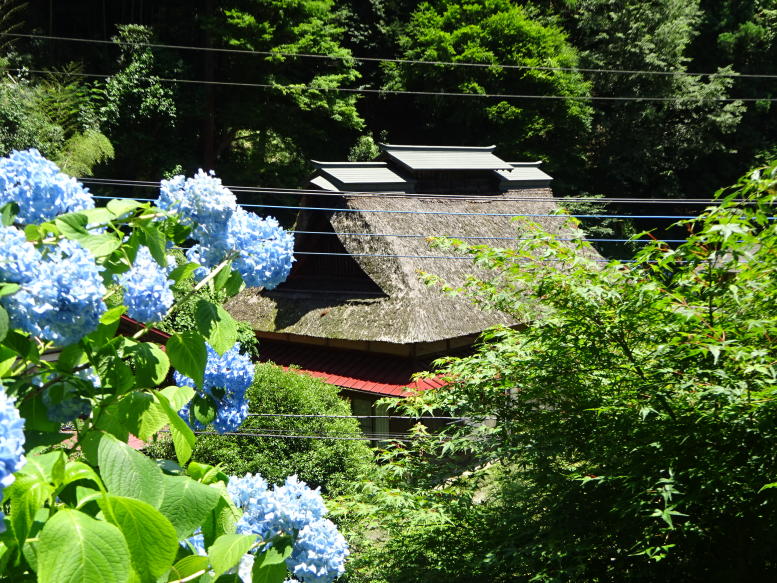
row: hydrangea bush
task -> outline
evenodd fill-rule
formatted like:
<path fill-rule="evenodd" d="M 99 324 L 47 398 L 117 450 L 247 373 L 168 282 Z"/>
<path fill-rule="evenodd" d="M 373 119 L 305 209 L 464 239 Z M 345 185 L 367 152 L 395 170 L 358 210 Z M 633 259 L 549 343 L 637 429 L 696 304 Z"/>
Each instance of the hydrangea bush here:
<path fill-rule="evenodd" d="M 213 425 L 219 432 L 234 430 L 246 416 L 245 391 L 253 379 L 253 364 L 236 343 L 236 323 L 222 307 L 202 299 L 197 305 L 195 330 L 171 336 L 164 349 L 143 339 L 147 326 L 177 309 L 170 288 L 195 277 L 195 291 L 205 286 L 234 295 L 245 285 L 273 287 L 287 276 L 292 261 L 293 239 L 272 219 L 262 219 L 243 210 L 216 177 L 201 171 L 193 178 L 176 177 L 163 183 L 157 204 L 117 199 L 97 208 L 88 191 L 32 149 L 0 159 L 0 495 L 0 580 L 49 583 L 107 581 L 118 583 L 235 580 L 239 568 L 243 581 L 281 582 L 292 576 L 303 582 L 331 581 L 341 573 L 348 546 L 327 519 L 319 494 L 293 479 L 272 490 L 258 477 L 230 478 L 212 466 L 189 462 L 197 428 Z M 127 445 L 130 434 L 147 441 L 164 428 L 172 434 L 177 460 L 156 463 Z M 178 266 L 166 256 L 171 246 L 188 248 L 189 261 Z M 132 337 L 116 334 L 124 314 L 140 323 Z M 184 542 L 197 532 L 202 554 Z M 109 308 L 105 301 L 118 291 L 122 304 Z M 171 372 L 178 385 L 165 386 Z M 245 498 L 249 484 L 256 494 Z"/>

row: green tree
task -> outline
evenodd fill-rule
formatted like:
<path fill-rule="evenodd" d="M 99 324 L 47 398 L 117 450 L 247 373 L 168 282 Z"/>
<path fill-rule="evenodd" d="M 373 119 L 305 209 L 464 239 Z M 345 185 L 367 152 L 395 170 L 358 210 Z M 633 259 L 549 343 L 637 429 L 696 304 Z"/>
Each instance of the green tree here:
<path fill-rule="evenodd" d="M 352 439 L 285 438 L 280 436 L 326 436 L 345 438 L 354 438 L 360 435 L 359 423 L 354 419 L 346 417 L 351 414 L 348 402 L 338 395 L 338 388 L 292 370 L 286 371 L 273 364 L 258 364 L 254 383 L 246 394 L 251 415 L 236 432 L 260 434 L 264 437 L 245 435 L 200 435 L 194 448 L 193 459 L 199 462 L 218 464 L 228 475 L 260 474 L 271 483 L 281 483 L 288 475 L 295 474 L 312 487 L 320 486 L 323 490 L 330 493 L 343 491 L 373 471 L 372 453 L 366 442 Z M 150 447 L 148 454 L 158 457 L 169 457 L 173 444 L 164 441 Z"/>
<path fill-rule="evenodd" d="M 470 570 L 491 581 L 767 581 L 777 574 L 771 531 L 777 518 L 773 480 L 777 477 L 775 371 L 777 227 L 772 219 L 777 193 L 777 161 L 741 181 L 696 221 L 688 222 L 689 240 L 674 250 L 657 243 L 638 253 L 634 264 L 614 263 L 601 267 L 576 248 L 555 240 L 528 223 L 517 251 L 445 242 L 497 270 L 493 280 L 472 280 L 465 289 L 477 303 L 532 320 L 525 330 L 495 329 L 485 335 L 478 351 L 470 357 L 444 359 L 439 370 L 451 383 L 443 390 L 427 391 L 407 404 L 410 412 L 437 408 L 469 419 L 449 431 L 447 440 L 425 437 L 398 467 L 414 467 L 414 475 L 427 476 L 433 450 L 449 460 L 452 453 L 471 456 L 470 493 L 441 503 L 445 518 L 426 528 L 404 528 L 396 516 L 387 520 L 392 535 L 380 556 L 390 568 L 383 571 L 388 581 L 466 580 Z M 463 479 L 446 477 L 433 484 L 419 482 L 413 494 L 437 497 L 437 490 Z M 401 545 L 408 569 L 389 558 Z"/>
<path fill-rule="evenodd" d="M 463 97 L 391 97 L 399 123 L 390 128 L 390 139 L 445 144 L 497 143 L 501 156 L 523 159 L 545 159 L 554 175 L 571 175 L 581 139 L 589 130 L 591 106 L 580 98 L 588 95 L 589 86 L 578 73 L 556 70 L 520 69 L 521 66 L 576 67 L 579 58 L 560 27 L 531 6 L 519 6 L 507 0 L 474 0 L 424 2 L 414 10 L 399 39 L 399 57 L 403 59 L 479 63 L 485 67 L 464 67 L 394 63 L 386 66 L 386 89 L 437 92 L 461 92 L 471 94 L 514 94 L 567 96 L 573 99 L 546 100 Z M 502 64 L 519 68 L 503 68 Z"/>
<path fill-rule="evenodd" d="M 581 0 L 568 10 L 567 21 L 576 47 L 580 50 L 582 67 L 623 70 L 627 73 L 592 73 L 592 93 L 598 96 L 659 98 L 664 101 L 631 101 L 597 102 L 591 141 L 588 145 L 589 180 L 579 185 L 590 192 L 619 196 L 695 195 L 731 182 L 732 176 L 723 183 L 715 167 L 717 161 L 733 151 L 731 136 L 740 122 L 744 108 L 741 102 L 724 102 L 716 100 L 728 97 L 734 80 L 727 77 L 701 77 L 685 75 L 691 57 L 690 45 L 699 32 L 703 15 L 698 1 L 662 0 L 650 4 L 636 0 Z M 627 72 L 645 70 L 677 73 L 653 75 Z M 718 66 L 722 73 L 731 73 L 732 69 Z"/>

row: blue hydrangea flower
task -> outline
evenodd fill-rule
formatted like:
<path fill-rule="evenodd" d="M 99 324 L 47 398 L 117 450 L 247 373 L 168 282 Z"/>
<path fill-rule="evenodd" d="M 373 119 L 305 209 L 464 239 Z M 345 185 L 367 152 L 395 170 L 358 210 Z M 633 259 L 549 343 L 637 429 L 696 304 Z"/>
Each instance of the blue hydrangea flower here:
<path fill-rule="evenodd" d="M 187 386 L 197 389 L 200 396 L 211 399 L 217 408 L 217 414 L 213 423 L 216 431 L 222 433 L 236 430 L 248 415 L 248 405 L 245 398 L 245 392 L 252 383 L 254 375 L 254 366 L 249 356 L 241 353 L 239 342 L 221 356 L 208 344 L 207 361 L 204 374 L 204 386 L 198 389 L 192 379 L 176 371 L 174 377 L 178 386 Z M 180 415 L 189 423 L 189 405 L 180 410 Z M 195 422 L 194 429 L 202 429 L 201 425 Z"/>
<path fill-rule="evenodd" d="M 345 560 L 349 553 L 347 542 L 334 524 L 329 519 L 322 519 L 308 523 L 300 530 L 296 539 L 291 556 L 287 560 L 287 565 L 298 580 L 306 583 L 329 583 L 344 573 L 345 569 Z"/>
<path fill-rule="evenodd" d="M 51 385 L 42 394 L 42 400 L 46 408 L 47 417 L 53 422 L 66 423 L 89 414 L 92 408 L 91 401 L 83 397 L 83 385 L 73 379 L 59 373 L 52 373 L 33 377 L 30 382 L 35 386 L 40 387 L 47 383 Z M 101 380 L 92 367 L 76 371 L 74 376 L 86 382 L 94 387 L 101 387 Z M 51 384 L 52 380 L 58 381 Z"/>
<path fill-rule="evenodd" d="M 331 521 L 323 518 L 327 510 L 319 490 L 313 490 L 294 476 L 289 477 L 283 485 L 269 489 L 265 480 L 259 475 L 248 474 L 242 478 L 231 477 L 227 489 L 235 505 L 243 510 L 243 515 L 236 525 L 237 532 L 243 534 L 256 534 L 266 542 L 281 534 L 292 536 L 293 552 L 286 562 L 290 571 L 303 583 L 329 583 L 344 572 L 344 562 L 349 552 L 347 543 Z"/>
<path fill-rule="evenodd" d="M 173 293 L 170 287 L 174 281 L 168 279 L 167 271 L 156 262 L 147 247 L 141 246 L 138 250 L 135 261 L 131 269 L 118 277 L 118 281 L 124 289 L 124 302 L 129 316 L 141 322 L 156 322 L 161 320 L 173 304 L 174 300 Z"/>
<path fill-rule="evenodd" d="M 0 384 L 0 498 L 2 498 L 3 489 L 11 485 L 14 480 L 13 473 L 21 469 L 25 462 L 24 453 L 24 421 L 19 414 L 13 399 L 6 394 L 4 388 Z M 4 531 L 3 515 L 0 511 L 0 532 Z"/>
<path fill-rule="evenodd" d="M 20 224 L 38 224 L 49 220 L 61 214 L 94 208 L 94 202 L 87 189 L 73 178 L 65 174 L 52 162 L 46 159 L 35 148 L 24 151 L 12 151 L 8 157 L 0 158 L 0 206 L 12 202 L 18 203 L 20 209 L 16 219 Z"/>
<path fill-rule="evenodd" d="M 238 256 L 233 263 L 234 268 L 239 272 L 248 286 L 272 289 L 287 279 L 293 260 L 294 236 L 282 228 L 274 217 L 262 218 L 239 207 L 229 219 L 223 231 L 214 233 L 211 239 L 194 246 L 187 253 L 187 258 L 207 268 L 216 267 L 230 252 L 237 252 Z"/>
<path fill-rule="evenodd" d="M 57 246 L 49 250 L 45 257 L 41 254 L 38 262 L 24 279 L 22 288 L 14 294 L 0 299 L 9 314 L 11 325 L 58 346 L 64 346 L 74 343 L 97 327 L 100 316 L 107 310 L 103 298 L 105 291 L 99 268 L 90 254 L 76 242 L 65 240 L 59 242 Z"/>
<path fill-rule="evenodd" d="M 177 213 L 182 223 L 193 227 L 193 238 L 200 241 L 206 240 L 215 233 L 223 230 L 227 222 L 237 207 L 235 196 L 230 190 L 223 186 L 220 179 L 216 178 L 213 172 L 207 173 L 200 169 L 193 178 L 186 178 L 181 175 L 161 182 L 160 195 L 156 205 L 163 210 Z"/>
<path fill-rule="evenodd" d="M 30 281 L 34 276 L 35 269 L 41 260 L 41 256 L 33 244 L 27 241 L 25 236 L 20 230 L 10 226 L 0 226 L 0 282 L 22 283 Z"/>

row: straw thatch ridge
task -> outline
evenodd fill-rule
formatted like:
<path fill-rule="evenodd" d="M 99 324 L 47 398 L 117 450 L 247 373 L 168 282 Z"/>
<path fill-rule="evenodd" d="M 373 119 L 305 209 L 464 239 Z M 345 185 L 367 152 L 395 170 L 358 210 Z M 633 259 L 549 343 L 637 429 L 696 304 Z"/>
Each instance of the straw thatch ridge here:
<path fill-rule="evenodd" d="M 484 311 L 474 306 L 465 299 L 449 297 L 423 284 L 418 276 L 421 271 L 438 275 L 453 285 L 462 284 L 468 274 L 489 275 L 478 271 L 470 259 L 429 259 L 416 256 L 451 256 L 451 251 L 431 249 L 423 238 L 338 235 L 339 240 L 368 277 L 384 292 L 385 297 L 359 297 L 346 293 L 286 293 L 281 287 L 277 292 L 244 291 L 227 305 L 234 316 L 250 321 L 257 331 L 285 333 L 309 337 L 396 343 L 429 343 L 478 333 L 496 324 L 513 325 L 519 324 L 504 314 Z M 469 241 L 500 247 L 510 247 L 510 240 L 490 240 L 485 237 L 517 237 L 517 228 L 512 216 L 554 213 L 557 209 L 550 188 L 514 190 L 476 200 L 461 198 L 407 197 L 399 198 L 342 196 L 342 203 L 347 209 L 504 214 L 509 216 L 488 216 L 334 211 L 328 219 L 336 233 L 357 233 L 422 234 L 428 236 L 451 236 L 484 237 L 482 241 Z M 531 218 L 552 233 L 561 233 L 565 222 L 561 217 Z M 299 223 L 308 223 L 310 212 L 302 209 Z M 523 201 L 507 200 L 521 197 L 539 199 Z M 361 255 L 390 255 L 399 257 L 367 257 Z"/>

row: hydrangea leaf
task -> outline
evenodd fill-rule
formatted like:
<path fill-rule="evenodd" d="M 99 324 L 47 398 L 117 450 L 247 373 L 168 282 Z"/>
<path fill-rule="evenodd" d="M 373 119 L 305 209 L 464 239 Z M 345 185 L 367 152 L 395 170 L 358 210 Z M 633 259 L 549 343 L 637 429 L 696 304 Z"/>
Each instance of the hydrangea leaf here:
<path fill-rule="evenodd" d="M 226 493 L 226 489 L 221 491 L 221 495 L 217 504 L 206 520 L 202 523 L 202 530 L 206 547 L 220 537 L 226 534 L 233 534 L 236 529 L 236 525 L 242 514 L 241 510 L 238 509 Z"/>
<path fill-rule="evenodd" d="M 169 371 L 170 363 L 168 356 L 157 344 L 144 342 L 132 347 L 130 351 L 137 381 L 139 386 L 148 387 L 154 387 L 162 383 L 165 379 Z"/>
<path fill-rule="evenodd" d="M 112 199 L 107 204 L 107 209 L 117 217 L 121 217 L 129 213 L 142 206 L 143 206 L 140 202 L 128 199 Z"/>
<path fill-rule="evenodd" d="M 78 243 L 90 252 L 94 257 L 99 258 L 108 256 L 120 247 L 121 243 L 120 239 L 114 235 L 106 233 L 100 234 L 89 234 L 78 239 Z"/>
<path fill-rule="evenodd" d="M 62 450 L 42 454 L 29 456 L 24 466 L 18 473 L 31 476 L 43 482 L 51 484 L 56 487 L 62 484 L 64 479 L 66 458 Z"/>
<path fill-rule="evenodd" d="M 59 216 L 54 221 L 61 234 L 67 238 L 77 241 L 88 235 L 87 227 L 89 220 L 85 214 L 77 212 Z"/>
<path fill-rule="evenodd" d="M 154 581 L 170 568 L 175 558 L 178 547 L 178 541 L 175 529 L 168 519 L 158 510 L 144 501 L 116 495 L 107 495 L 98 499 L 98 503 L 107 521 L 118 527 L 126 539 L 133 567 L 141 581 Z"/>
<path fill-rule="evenodd" d="M 221 496 L 218 490 L 200 483 L 186 476 L 174 476 L 164 475 L 164 494 L 159 509 L 162 514 L 168 518 L 175 528 L 179 540 L 190 536 L 202 523 L 219 502 Z"/>
<path fill-rule="evenodd" d="M 0 305 L 0 341 L 2 341 L 7 335 L 9 331 L 9 317 L 7 311 Z"/>
<path fill-rule="evenodd" d="M 190 278 L 198 268 L 198 265 L 194 263 L 188 262 L 177 267 L 170 273 L 169 278 L 178 284 L 183 282 Z"/>
<path fill-rule="evenodd" d="M 56 513 L 46 524 L 40 533 L 38 549 L 38 583 L 81 583 L 85 581 L 99 581 L 103 583 L 126 583 L 130 575 L 130 555 L 128 545 L 120 530 L 115 526 L 106 522 L 97 520 L 77 510 L 63 509 Z"/>
<path fill-rule="evenodd" d="M 207 361 L 207 351 L 204 340 L 199 334 L 192 332 L 185 332 L 182 334 L 175 334 L 168 340 L 166 346 L 168 356 L 173 367 L 183 374 L 194 380 L 198 387 L 202 387 L 205 366 Z"/>
<path fill-rule="evenodd" d="M 282 583 L 286 580 L 288 573 L 287 565 L 285 561 L 291 555 L 293 547 L 291 541 L 288 537 L 280 537 L 272 541 L 273 545 L 261 554 L 257 554 L 252 569 L 252 583 Z"/>
<path fill-rule="evenodd" d="M 221 306 L 205 300 L 199 300 L 196 307 L 196 320 L 198 329 L 203 336 L 207 339 L 208 344 L 221 356 L 234 345 L 238 336 L 236 323 L 230 314 Z"/>
<path fill-rule="evenodd" d="M 205 573 L 208 569 L 209 563 L 207 558 L 199 555 L 191 555 L 181 559 L 173 565 L 168 581 L 177 581 L 192 577 L 200 573 Z"/>
<path fill-rule="evenodd" d="M 129 497 L 144 501 L 157 508 L 163 499 L 163 474 L 154 461 L 133 449 L 128 445 L 109 435 L 104 435 L 100 440 L 98 448 L 98 462 L 103 480 L 109 492 L 116 495 Z"/>
<path fill-rule="evenodd" d="M 29 475 L 21 475 L 6 489 L 5 496 L 10 499 L 10 505 L 11 509 L 10 520 L 14 536 L 19 546 L 22 547 L 32 527 L 36 512 L 54 492 L 54 488 L 46 481 L 37 476 Z"/>
<path fill-rule="evenodd" d="M 42 395 L 37 394 L 24 399 L 19 405 L 19 410 L 20 414 L 25 420 L 25 429 L 28 431 L 36 431 L 49 432 L 59 430 L 59 424 L 52 421 L 48 418 L 47 408 L 42 399 Z"/>
<path fill-rule="evenodd" d="M 194 397 L 195 393 L 193 388 L 185 385 L 180 387 L 174 385 L 166 387 L 159 392 L 166 398 L 170 405 L 175 411 L 179 411 Z"/>
<path fill-rule="evenodd" d="M 119 403 L 119 408 L 123 421 L 124 426 L 134 435 L 143 441 L 147 441 L 168 423 L 168 418 L 164 410 L 151 394 L 138 391 L 133 391 L 125 396 Z"/>
<path fill-rule="evenodd" d="M 257 537 L 254 535 L 230 534 L 224 534 L 216 539 L 212 545 L 208 548 L 208 556 L 212 567 L 217 577 L 238 564 L 243 556 L 249 551 L 256 541 Z"/>
<path fill-rule="evenodd" d="M 159 406 L 166 416 L 166 421 L 169 421 L 171 434 L 177 459 L 180 464 L 185 464 L 191 457 L 195 441 L 195 435 L 191 429 L 172 406 L 163 393 L 157 393 L 156 396 Z"/>

